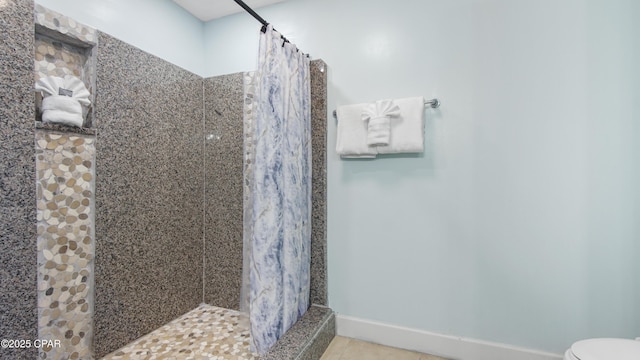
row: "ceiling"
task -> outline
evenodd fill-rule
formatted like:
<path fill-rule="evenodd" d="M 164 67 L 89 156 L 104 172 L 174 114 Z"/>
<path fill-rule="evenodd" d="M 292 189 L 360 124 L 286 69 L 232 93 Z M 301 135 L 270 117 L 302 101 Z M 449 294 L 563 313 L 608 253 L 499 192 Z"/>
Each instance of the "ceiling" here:
<path fill-rule="evenodd" d="M 206 22 L 213 19 L 244 11 L 235 1 L 231 0 L 172 0 L 199 19 Z M 243 0 L 246 4 L 254 10 L 260 7 L 284 1 L 285 0 Z"/>

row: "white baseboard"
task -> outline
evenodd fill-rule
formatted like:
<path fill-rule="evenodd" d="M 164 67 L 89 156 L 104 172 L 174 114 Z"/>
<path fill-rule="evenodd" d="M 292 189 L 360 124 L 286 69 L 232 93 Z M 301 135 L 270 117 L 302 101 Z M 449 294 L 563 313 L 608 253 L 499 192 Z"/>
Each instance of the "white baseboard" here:
<path fill-rule="evenodd" d="M 504 344 L 452 336 L 434 333 L 392 325 L 336 314 L 336 329 L 337 335 L 404 349 L 435 355 L 456 360 L 561 360 L 564 356 L 556 354 L 527 349 Z"/>

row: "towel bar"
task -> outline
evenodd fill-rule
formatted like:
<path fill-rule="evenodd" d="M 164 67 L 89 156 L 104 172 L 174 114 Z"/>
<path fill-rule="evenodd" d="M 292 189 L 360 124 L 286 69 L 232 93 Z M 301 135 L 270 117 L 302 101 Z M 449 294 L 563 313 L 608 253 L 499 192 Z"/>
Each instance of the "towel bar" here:
<path fill-rule="evenodd" d="M 424 101 L 425 106 L 428 106 L 435 109 L 436 108 L 438 108 L 441 104 L 441 102 L 436 98 L 428 100 L 426 100 Z M 336 110 L 333 110 L 333 117 L 336 118 L 337 118 L 337 114 Z"/>

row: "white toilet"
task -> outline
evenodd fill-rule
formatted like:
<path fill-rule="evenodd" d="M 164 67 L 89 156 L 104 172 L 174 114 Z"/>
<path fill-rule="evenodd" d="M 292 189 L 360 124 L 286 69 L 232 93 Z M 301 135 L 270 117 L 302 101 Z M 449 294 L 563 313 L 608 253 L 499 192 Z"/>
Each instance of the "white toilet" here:
<path fill-rule="evenodd" d="M 565 352 L 564 360 L 640 360 L 640 341 L 627 339 L 605 338 L 598 338 L 579 341 L 573 344 L 571 348 Z"/>

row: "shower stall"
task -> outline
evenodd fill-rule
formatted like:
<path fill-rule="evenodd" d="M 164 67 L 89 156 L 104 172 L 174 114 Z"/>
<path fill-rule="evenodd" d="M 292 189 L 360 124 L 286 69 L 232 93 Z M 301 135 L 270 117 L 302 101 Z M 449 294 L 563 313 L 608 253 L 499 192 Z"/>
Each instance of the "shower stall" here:
<path fill-rule="evenodd" d="M 243 73 L 203 78 L 106 34 L 87 28 L 68 18 L 25 0 L 14 0 L 0 6 L 0 29 L 8 38 L 0 44 L 2 110 L 1 153 L 3 157 L 0 263 L 0 331 L 6 338 L 59 340 L 60 346 L 2 349 L 2 359 L 47 359 L 144 358 L 149 355 L 190 358 L 198 355 L 234 359 L 255 358 L 248 348 L 248 324 L 239 312 L 243 265 Z M 262 359 L 319 358 L 335 333 L 334 317 L 327 305 L 326 280 L 326 65 L 320 60 L 311 61 L 312 191 L 312 233 L 309 310 Z M 85 79 L 94 99 L 84 127 L 75 129 L 38 122 L 38 99 L 33 97 L 34 65 L 36 77 L 65 69 Z"/>

